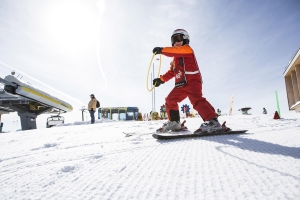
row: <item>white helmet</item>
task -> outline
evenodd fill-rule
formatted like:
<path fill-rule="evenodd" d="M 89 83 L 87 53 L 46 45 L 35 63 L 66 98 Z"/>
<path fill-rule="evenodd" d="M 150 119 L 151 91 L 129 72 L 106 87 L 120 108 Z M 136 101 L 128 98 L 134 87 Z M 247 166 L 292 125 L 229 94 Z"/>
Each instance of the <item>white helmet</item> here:
<path fill-rule="evenodd" d="M 176 43 L 174 42 L 179 42 L 183 41 L 183 45 L 188 44 L 189 44 L 190 39 L 188 34 L 187 31 L 186 31 L 183 29 L 176 29 L 173 33 L 171 37 L 171 42 L 172 46 Z"/>

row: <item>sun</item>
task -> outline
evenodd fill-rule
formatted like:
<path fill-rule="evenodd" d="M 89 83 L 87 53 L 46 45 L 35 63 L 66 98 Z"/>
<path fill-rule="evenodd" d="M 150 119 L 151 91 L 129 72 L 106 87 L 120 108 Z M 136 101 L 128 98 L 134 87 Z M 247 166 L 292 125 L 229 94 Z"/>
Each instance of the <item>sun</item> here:
<path fill-rule="evenodd" d="M 91 48 L 95 40 L 97 27 L 96 18 L 95 14 L 88 4 L 83 1 L 59 1 L 50 6 L 46 15 L 46 19 L 45 24 L 47 28 L 47 38 L 51 46 L 61 51 L 72 53 L 73 52 L 80 52 L 87 48 Z"/>

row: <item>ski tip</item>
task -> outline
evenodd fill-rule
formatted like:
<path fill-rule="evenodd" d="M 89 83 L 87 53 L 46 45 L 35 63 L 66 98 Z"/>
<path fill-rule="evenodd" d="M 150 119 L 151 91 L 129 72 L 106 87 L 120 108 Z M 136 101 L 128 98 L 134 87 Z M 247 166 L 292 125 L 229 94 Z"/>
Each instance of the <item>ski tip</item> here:
<path fill-rule="evenodd" d="M 156 139 L 158 139 L 158 135 L 156 134 L 152 134 L 152 136 Z"/>
<path fill-rule="evenodd" d="M 224 134 L 227 134 L 225 133 L 229 134 L 233 134 L 238 133 L 236 134 L 242 133 L 240 134 L 245 133 L 249 130 L 228 130 L 230 131 L 225 131 Z"/>

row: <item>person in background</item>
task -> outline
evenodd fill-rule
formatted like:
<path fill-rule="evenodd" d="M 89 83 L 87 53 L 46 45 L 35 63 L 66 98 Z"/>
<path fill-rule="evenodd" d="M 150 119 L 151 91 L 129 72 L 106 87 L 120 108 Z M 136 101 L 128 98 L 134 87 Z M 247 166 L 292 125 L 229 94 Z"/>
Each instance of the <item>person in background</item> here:
<path fill-rule="evenodd" d="M 263 114 L 267 114 L 267 111 L 264 107 L 263 110 Z"/>
<path fill-rule="evenodd" d="M 94 116 L 96 109 L 97 100 L 94 95 L 95 94 L 91 94 L 90 97 L 91 99 L 88 104 L 88 110 L 90 114 L 91 118 L 91 124 L 94 124 L 95 120 L 95 116 Z"/>
<path fill-rule="evenodd" d="M 219 109 L 217 109 L 217 112 L 218 116 L 221 116 L 221 110 Z"/>

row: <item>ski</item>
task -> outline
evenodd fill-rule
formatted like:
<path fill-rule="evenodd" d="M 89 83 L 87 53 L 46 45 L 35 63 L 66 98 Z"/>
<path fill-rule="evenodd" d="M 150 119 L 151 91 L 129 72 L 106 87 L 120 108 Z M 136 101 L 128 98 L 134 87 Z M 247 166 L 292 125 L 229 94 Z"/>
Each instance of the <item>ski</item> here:
<path fill-rule="evenodd" d="M 247 132 L 249 130 L 231 130 L 230 128 L 226 127 L 226 120 L 222 125 L 222 130 L 217 132 L 203 132 L 199 131 L 199 129 L 194 132 L 189 131 L 187 128 L 183 129 L 184 130 L 175 131 L 164 133 L 160 133 L 158 132 L 154 134 L 152 134 L 153 137 L 157 139 L 168 139 L 187 138 L 201 137 L 210 136 L 228 135 L 233 134 L 243 134 Z"/>
<path fill-rule="evenodd" d="M 137 136 L 135 135 L 139 136 L 151 134 L 153 134 L 153 132 L 147 133 L 138 134 L 133 132 L 134 133 L 131 133 L 121 132 L 126 135 L 124 136 L 126 137 Z M 184 126 L 184 125 L 186 121 L 185 119 L 181 124 L 181 129 L 175 132 L 179 133 L 184 131 L 185 132 L 187 131 L 188 133 L 188 130 L 186 126 Z M 156 132 L 160 132 L 161 128 L 156 131 Z"/>
<path fill-rule="evenodd" d="M 221 135 L 238 134 L 243 134 L 247 132 L 249 130 L 232 130 L 228 131 L 219 132 L 207 133 L 200 133 L 202 134 L 196 133 L 192 133 L 189 131 L 181 131 L 178 135 L 177 132 L 165 133 L 157 133 L 152 135 L 154 138 L 159 139 L 169 139 L 186 138 L 202 137 L 207 136 L 217 136 Z M 190 133 L 185 133 L 185 132 L 189 132 Z"/>

